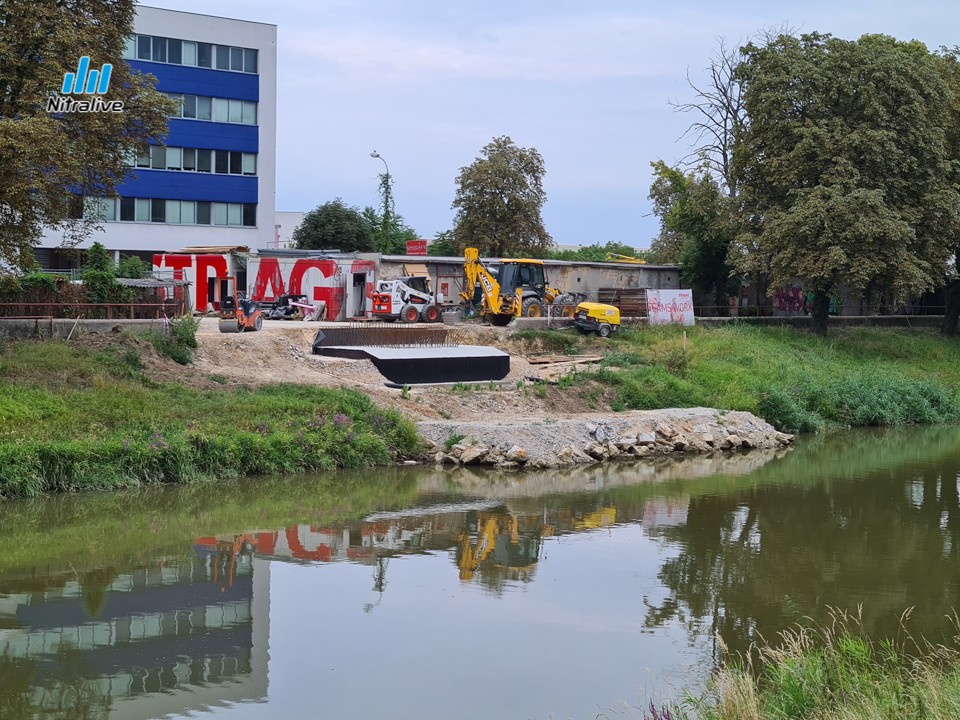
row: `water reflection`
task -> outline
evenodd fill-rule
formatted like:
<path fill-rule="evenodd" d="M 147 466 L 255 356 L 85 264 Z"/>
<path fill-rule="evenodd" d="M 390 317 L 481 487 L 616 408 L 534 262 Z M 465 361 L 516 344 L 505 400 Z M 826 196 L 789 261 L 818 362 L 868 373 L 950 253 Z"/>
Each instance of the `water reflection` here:
<path fill-rule="evenodd" d="M 955 428 L 830 436 L 804 442 L 796 450 L 524 474 L 427 468 L 383 470 L 375 479 L 358 474 L 319 479 L 283 479 L 8 504 L 0 508 L 5 554 L 0 557 L 0 717 L 142 718 L 194 714 L 213 707 L 230 716 L 536 717 L 593 717 L 611 707 L 610 717 L 641 717 L 643 669 L 678 686 L 689 686 L 709 672 L 718 634 L 732 651 L 744 651 L 759 634 L 769 638 L 803 616 L 824 618 L 827 606 L 863 609 L 867 631 L 892 636 L 903 608 L 915 606 L 911 631 L 935 638 L 951 630 L 947 617 L 960 602 L 960 455 Z M 378 648 L 423 648 L 414 662 L 370 664 Z M 466 642 L 477 671 L 466 676 L 451 662 Z M 249 703 L 268 703 L 271 709 L 242 714 Z M 477 682 L 497 690 L 475 698 Z"/>

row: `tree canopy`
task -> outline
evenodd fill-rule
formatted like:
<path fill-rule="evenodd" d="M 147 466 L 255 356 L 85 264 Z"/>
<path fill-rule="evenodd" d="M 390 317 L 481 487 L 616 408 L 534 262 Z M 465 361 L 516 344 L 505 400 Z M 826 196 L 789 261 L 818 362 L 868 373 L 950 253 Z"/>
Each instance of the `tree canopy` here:
<path fill-rule="evenodd" d="M 725 315 L 729 296 L 736 289 L 737 281 L 731 278 L 732 269 L 728 261 L 729 248 L 736 233 L 731 211 L 733 200 L 725 194 L 707 166 L 687 173 L 658 161 L 652 164 L 655 176 L 649 195 L 654 204 L 654 211 L 660 218 L 661 229 L 651 248 L 657 262 L 676 263 L 681 266 L 683 283 L 693 289 L 695 306 L 714 306 Z"/>
<path fill-rule="evenodd" d="M 0 6 L 0 266 L 24 267 L 32 264 L 32 249 L 46 225 L 60 228 L 67 243 L 85 238 L 92 226 L 70 220 L 79 216 L 78 196 L 111 196 L 129 171 L 127 160 L 150 139 L 160 139 L 167 133 L 166 117 L 174 113 L 174 103 L 153 88 L 153 78 L 136 73 L 121 58 L 126 39 L 133 32 L 134 0 L 5 0 Z M 113 64 L 112 74 L 105 100 L 123 102 L 123 112 L 47 112 L 46 98 L 61 89 L 66 72 L 76 71 L 80 56 L 90 56 L 91 67 Z"/>
<path fill-rule="evenodd" d="M 734 151 L 734 170 L 742 204 L 735 262 L 741 271 L 767 273 L 772 286 L 786 285 L 799 277 L 814 294 L 814 330 L 825 333 L 829 294 L 843 287 L 855 294 L 882 293 L 890 303 L 941 285 L 960 217 L 960 197 L 951 180 L 951 163 L 944 131 L 951 121 L 952 93 L 933 55 L 919 42 L 900 42 L 885 36 L 869 35 L 852 42 L 813 32 L 799 37 L 779 35 L 763 45 L 747 44 L 736 73 L 743 83 L 743 105 L 748 119 Z"/>
<path fill-rule="evenodd" d="M 541 185 L 545 174 L 544 160 L 535 148 L 519 148 L 507 135 L 494 139 L 482 149 L 481 154 L 471 165 L 462 168 L 456 181 L 457 188 L 452 207 L 456 212 L 453 236 L 458 253 L 467 247 L 477 247 L 483 256 L 521 256 L 541 257 L 555 245 L 543 223 L 541 212 L 547 196 Z"/>
<path fill-rule="evenodd" d="M 307 213 L 302 222 L 293 232 L 292 239 L 298 249 L 335 249 L 347 252 L 376 252 L 373 237 L 373 228 L 369 220 L 357 209 L 346 205 L 341 198 L 336 198 Z"/>

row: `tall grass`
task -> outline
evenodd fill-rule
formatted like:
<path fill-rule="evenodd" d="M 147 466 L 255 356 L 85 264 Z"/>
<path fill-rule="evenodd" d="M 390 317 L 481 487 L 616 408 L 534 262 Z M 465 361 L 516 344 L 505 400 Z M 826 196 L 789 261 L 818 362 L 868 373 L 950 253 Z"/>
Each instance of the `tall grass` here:
<path fill-rule="evenodd" d="M 795 329 L 741 326 L 629 329 L 612 338 L 600 370 L 578 376 L 603 388 L 609 405 L 613 410 L 705 406 L 754 412 L 786 432 L 811 432 L 827 426 L 857 427 L 952 422 L 960 419 L 960 343 L 942 337 L 932 329 L 844 328 L 823 339 Z"/>
<path fill-rule="evenodd" d="M 33 343 L 12 343 L 0 358 L 0 497 L 35 496 L 46 492 L 127 487 L 150 483 L 187 482 L 198 479 L 322 470 L 388 463 L 395 457 L 413 451 L 417 444 L 416 429 L 396 412 L 379 409 L 368 397 L 351 390 L 282 385 L 236 389 L 198 390 L 183 385 L 155 383 L 145 376 L 135 347 L 100 353 L 55 342 Z"/>
<path fill-rule="evenodd" d="M 706 720 L 798 720 L 810 718 L 828 718 L 840 720 L 953 720 L 960 716 L 960 653 L 953 647 L 916 641 L 905 631 L 900 639 L 875 641 L 862 636 L 858 617 L 832 610 L 832 622 L 824 627 L 802 626 L 782 633 L 779 644 L 758 647 L 756 657 L 727 663 L 717 672 L 705 696 L 687 701 L 679 710 L 678 715 Z M 906 613 L 900 622 L 905 628 Z"/>

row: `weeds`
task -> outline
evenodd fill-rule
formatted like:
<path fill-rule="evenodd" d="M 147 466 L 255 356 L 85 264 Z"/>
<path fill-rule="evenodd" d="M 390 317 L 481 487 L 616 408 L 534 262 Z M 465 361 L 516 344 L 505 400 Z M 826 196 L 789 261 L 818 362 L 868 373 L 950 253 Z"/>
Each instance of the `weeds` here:
<path fill-rule="evenodd" d="M 410 386 L 405 384 L 404 384 L 401 390 L 401 398 L 405 400 L 409 398 L 410 390 Z"/>
<path fill-rule="evenodd" d="M 454 433 L 452 432 L 448 437 L 444 443 L 444 448 L 446 452 L 450 452 L 452 448 L 463 440 L 465 436 L 461 434 Z"/>

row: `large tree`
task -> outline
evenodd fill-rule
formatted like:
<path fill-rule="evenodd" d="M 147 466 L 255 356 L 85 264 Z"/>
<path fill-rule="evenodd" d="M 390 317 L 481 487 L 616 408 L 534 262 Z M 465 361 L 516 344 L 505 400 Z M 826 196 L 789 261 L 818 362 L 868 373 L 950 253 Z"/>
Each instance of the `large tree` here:
<path fill-rule="evenodd" d="M 522 255 L 541 257 L 555 245 L 543 223 L 541 212 L 547 197 L 542 185 L 545 169 L 542 157 L 535 148 L 520 148 L 507 136 L 496 138 L 483 148 L 480 156 L 471 165 L 461 168 L 457 181 L 456 195 L 451 207 L 457 210 L 453 232 L 454 242 L 460 253 L 466 247 L 477 247 L 482 256 L 515 256 Z"/>
<path fill-rule="evenodd" d="M 949 161 L 944 131 L 950 120 L 951 93 L 932 54 L 919 42 L 899 42 L 887 36 L 865 36 L 855 42 L 814 33 L 797 37 L 782 35 L 761 46 L 748 44 L 737 72 L 743 83 L 743 99 L 748 121 L 735 150 L 734 167 L 744 212 L 737 259 L 740 270 L 768 272 L 773 285 L 787 285 L 797 277 L 814 293 L 812 328 L 825 335 L 830 295 L 842 287 L 857 295 L 880 292 L 890 305 L 943 283 L 943 270 L 950 256 L 949 239 L 956 235 L 960 198 L 950 180 Z"/>
<path fill-rule="evenodd" d="M 960 186 L 960 46 L 952 49 L 941 48 L 938 58 L 940 68 L 945 80 L 952 91 L 951 106 L 951 119 L 946 129 L 948 151 L 952 161 L 951 166 L 955 185 Z M 942 331 L 946 335 L 960 335 L 960 261 L 960 233 L 956 233 L 952 238 L 953 262 L 947 270 L 946 287 L 946 297 L 947 303 Z"/>
<path fill-rule="evenodd" d="M 307 213 L 301 223 L 294 231 L 292 238 L 298 249 L 333 249 L 349 252 L 372 252 L 376 250 L 373 238 L 373 228 L 369 220 L 357 209 L 347 206 L 339 197 Z"/>
<path fill-rule="evenodd" d="M 658 262 L 678 263 L 681 267 L 683 283 L 693 289 L 695 305 L 705 309 L 707 314 L 727 314 L 728 298 L 736 286 L 728 259 L 731 243 L 736 234 L 732 219 L 732 199 L 725 194 L 707 165 L 687 173 L 677 168 L 667 166 L 662 160 L 652 163 L 655 178 L 648 197 L 653 201 L 655 214 L 659 216 L 661 229 L 651 248 Z"/>
<path fill-rule="evenodd" d="M 67 243 L 88 236 L 91 225 L 75 221 L 81 196 L 111 196 L 129 171 L 127 160 L 150 139 L 158 140 L 167 133 L 166 117 L 176 109 L 172 101 L 154 89 L 153 78 L 132 71 L 121 58 L 126 39 L 133 31 L 135 0 L 4 0 L 0 5 L 0 268 L 32 265 L 32 250 L 45 226 L 60 227 Z M 123 112 L 48 112 L 47 99 L 61 90 L 66 72 L 76 72 L 80 56 L 89 56 L 91 69 L 113 64 L 112 74 L 104 100 L 123 102 Z"/>

